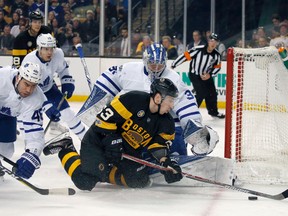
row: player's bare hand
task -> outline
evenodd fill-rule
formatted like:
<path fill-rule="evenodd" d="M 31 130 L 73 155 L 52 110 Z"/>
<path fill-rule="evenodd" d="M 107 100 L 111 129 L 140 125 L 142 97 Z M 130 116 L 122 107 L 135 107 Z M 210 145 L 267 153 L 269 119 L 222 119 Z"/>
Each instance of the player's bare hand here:
<path fill-rule="evenodd" d="M 201 79 L 204 80 L 208 80 L 210 78 L 210 74 L 208 73 L 204 74 L 206 75 L 200 75 Z"/>

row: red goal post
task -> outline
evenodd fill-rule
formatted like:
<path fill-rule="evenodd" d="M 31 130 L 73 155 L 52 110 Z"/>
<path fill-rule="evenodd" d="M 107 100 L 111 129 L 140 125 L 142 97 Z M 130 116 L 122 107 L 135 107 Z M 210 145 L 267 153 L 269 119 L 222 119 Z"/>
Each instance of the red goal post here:
<path fill-rule="evenodd" d="M 283 184 L 288 183 L 288 171 L 286 163 L 288 162 L 288 72 L 283 63 L 276 47 L 267 47 L 254 49 L 232 48 L 228 48 L 227 63 L 226 92 L 225 148 L 224 157 L 235 159 L 235 172 L 239 181 L 250 183 L 256 183 Z"/>

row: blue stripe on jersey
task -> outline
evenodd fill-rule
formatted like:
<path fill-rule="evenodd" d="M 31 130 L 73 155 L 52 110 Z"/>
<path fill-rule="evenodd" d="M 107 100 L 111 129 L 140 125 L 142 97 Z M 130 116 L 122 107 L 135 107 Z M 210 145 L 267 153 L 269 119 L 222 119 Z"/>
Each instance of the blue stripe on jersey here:
<path fill-rule="evenodd" d="M 195 102 L 192 103 L 187 105 L 183 107 L 182 107 L 176 111 L 176 115 L 179 116 L 179 112 L 180 112 L 188 108 L 193 106 L 197 106 Z"/>
<path fill-rule="evenodd" d="M 180 122 L 179 118 L 173 118 L 174 122 Z"/>
<path fill-rule="evenodd" d="M 84 132 L 85 128 L 84 128 L 79 132 L 74 134 L 77 135 L 78 135 Z"/>
<path fill-rule="evenodd" d="M 80 120 L 74 127 L 70 127 L 71 131 L 72 130 L 78 127 L 81 123 Z"/>
<path fill-rule="evenodd" d="M 37 125 L 41 127 L 42 127 L 42 124 L 40 124 L 33 122 L 23 122 L 23 125 Z"/>
<path fill-rule="evenodd" d="M 104 88 L 106 92 L 108 92 L 113 96 L 115 97 L 117 95 L 113 94 L 115 93 L 111 91 L 107 86 L 102 83 L 98 81 L 96 81 L 96 85 L 97 84 L 103 88 Z"/>
<path fill-rule="evenodd" d="M 179 117 L 180 120 L 188 116 L 200 115 L 200 112 L 193 112 L 189 113 L 185 113 L 187 114 L 180 116 L 182 117 Z"/>
<path fill-rule="evenodd" d="M 41 128 L 37 128 L 28 130 L 25 130 L 25 133 L 29 133 L 34 132 L 43 131 L 43 130 L 42 126 Z"/>
<path fill-rule="evenodd" d="M 119 93 L 121 91 L 121 88 L 118 87 L 106 74 L 102 74 L 103 77 L 110 83 L 114 86 L 114 88 L 118 90 Z"/>

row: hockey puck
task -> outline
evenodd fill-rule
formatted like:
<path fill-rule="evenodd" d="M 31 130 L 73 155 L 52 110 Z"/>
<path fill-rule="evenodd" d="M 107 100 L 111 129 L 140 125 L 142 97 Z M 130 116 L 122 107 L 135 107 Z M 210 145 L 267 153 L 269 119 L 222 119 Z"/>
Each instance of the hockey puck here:
<path fill-rule="evenodd" d="M 258 200 L 258 197 L 256 196 L 250 196 L 249 195 L 248 200 Z"/>

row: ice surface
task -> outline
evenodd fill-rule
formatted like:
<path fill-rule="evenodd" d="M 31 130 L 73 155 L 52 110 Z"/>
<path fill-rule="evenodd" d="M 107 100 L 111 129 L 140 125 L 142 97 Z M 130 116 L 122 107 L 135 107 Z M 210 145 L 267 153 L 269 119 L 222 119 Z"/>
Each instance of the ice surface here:
<path fill-rule="evenodd" d="M 288 210 L 287 200 L 277 201 L 267 199 L 259 197 L 257 201 L 249 201 L 247 194 L 218 187 L 208 186 L 207 187 L 177 186 L 170 185 L 164 186 L 155 186 L 145 189 L 129 189 L 106 184 L 97 185 L 91 192 L 84 192 L 77 189 L 74 186 L 70 179 L 63 169 L 57 156 L 47 156 L 41 155 L 42 166 L 29 181 L 39 187 L 46 188 L 69 187 L 75 188 L 76 192 L 75 196 L 66 196 L 52 195 L 46 196 L 40 195 L 9 176 L 5 175 L 5 181 L 0 183 L 0 212 L 1 216 L 73 216 L 128 216 L 132 215 L 143 216 L 212 216 L 267 216 L 283 216 L 287 214 Z M 212 155 L 223 157 L 224 141 L 224 126 L 225 120 L 221 119 L 214 119 L 207 115 L 206 109 L 200 109 L 205 123 L 213 127 L 220 134 L 220 141 Z M 285 186 L 273 186 L 245 185 L 246 188 L 272 194 L 277 194 L 286 189 Z M 16 145 L 16 151 L 12 159 L 15 161 L 22 154 L 24 146 L 23 138 L 19 135 Z M 72 108 L 77 112 L 81 105 L 80 103 L 71 103 Z M 78 149 L 80 142 L 76 136 L 72 135 Z M 10 168 L 11 166 L 4 162 L 2 163 Z"/>

